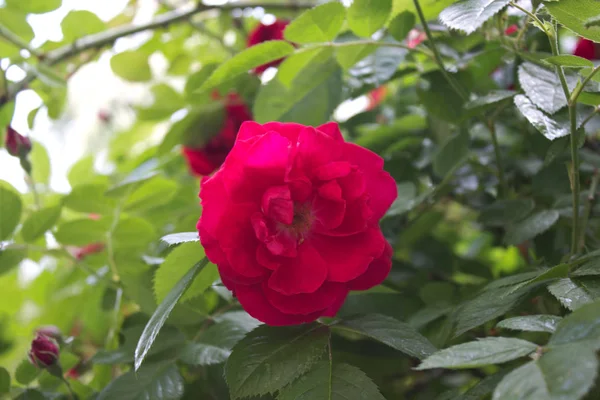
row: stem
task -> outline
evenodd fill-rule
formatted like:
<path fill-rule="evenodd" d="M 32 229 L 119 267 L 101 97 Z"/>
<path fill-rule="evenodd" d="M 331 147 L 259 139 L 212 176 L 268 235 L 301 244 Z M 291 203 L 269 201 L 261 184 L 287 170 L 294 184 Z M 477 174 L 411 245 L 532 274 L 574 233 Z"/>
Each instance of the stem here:
<path fill-rule="evenodd" d="M 589 116 L 584 119 L 581 125 L 581 127 L 583 127 L 595 116 L 600 113 L 600 107 L 596 107 L 590 114 Z"/>
<path fill-rule="evenodd" d="M 575 89 L 568 100 L 572 103 L 576 103 L 577 100 L 579 96 L 583 91 L 583 90 L 587 84 L 600 70 L 600 65 L 596 67 L 595 67 L 592 71 L 582 82 L 579 86 L 575 88 Z"/>
<path fill-rule="evenodd" d="M 123 291 L 120 287 L 116 291 L 115 304 L 113 310 L 114 316 L 106 338 L 105 347 L 110 348 L 111 343 L 113 340 L 117 331 L 119 323 L 119 316 L 121 307 Z"/>
<path fill-rule="evenodd" d="M 41 54 L 40 52 L 33 48 L 25 41 L 15 34 L 10 30 L 4 26 L 0 24 L 0 37 L 2 37 L 16 46 L 27 51 L 34 56 L 39 58 Z"/>
<path fill-rule="evenodd" d="M 445 68 L 442 58 L 438 50 L 422 10 L 418 0 L 413 0 L 415 7 L 422 25 L 427 37 L 429 45 L 433 53 L 434 58 L 440 69 L 442 73 L 446 79 L 453 88 L 458 95 L 464 100 L 468 99 L 467 95 L 459 85 L 448 72 Z"/>
<path fill-rule="evenodd" d="M 395 42 L 387 42 L 371 40 L 361 40 L 357 41 L 340 42 L 322 43 L 313 47 L 331 47 L 335 48 L 356 46 L 363 45 L 400 48 L 410 51 L 419 52 L 432 58 L 435 58 L 434 54 L 422 48 L 411 48 L 404 44 Z M 306 47 L 302 50 L 310 48 Z"/>
<path fill-rule="evenodd" d="M 330 331 L 328 338 L 328 346 L 329 366 L 329 400 L 331 400 L 332 396 L 332 375 L 333 365 L 332 354 L 331 337 L 331 333 Z"/>
<path fill-rule="evenodd" d="M 498 173 L 498 177 L 500 184 L 500 197 L 505 197 L 508 193 L 508 187 L 505 179 L 500 149 L 498 141 L 497 134 L 494 121 L 490 120 L 488 123 L 488 127 L 490 131 L 493 145 L 496 159 Z"/>
<path fill-rule="evenodd" d="M 577 139 L 577 134 L 576 111 L 575 104 L 569 104 L 569 113 L 571 129 L 570 140 L 570 145 L 572 164 L 573 168 L 572 173 L 572 188 L 573 210 L 573 223 L 572 238 L 571 255 L 574 256 L 578 249 L 579 231 L 579 198 L 580 188 L 579 167 Z"/>
<path fill-rule="evenodd" d="M 536 15 L 524 8 L 515 3 L 511 2 L 509 5 L 521 11 L 527 15 L 536 22 L 539 26 L 541 30 L 549 36 L 550 36 L 550 34 L 546 29 L 543 23 Z"/>
<path fill-rule="evenodd" d="M 37 190 L 35 183 L 31 174 L 27 172 L 26 179 L 27 183 L 30 190 L 33 196 L 36 209 L 39 210 L 41 207 L 41 203 L 38 191 Z"/>
<path fill-rule="evenodd" d="M 581 235 L 579 243 L 579 250 L 585 247 L 585 233 L 587 225 L 593 204 L 595 200 L 595 196 L 598 184 L 600 179 L 600 175 L 598 169 L 595 169 L 592 178 L 591 182 L 590 189 L 582 218 Z"/>
<path fill-rule="evenodd" d="M 74 400 L 77 399 L 77 396 L 73 390 L 70 384 L 66 378 L 62 377 L 62 379 L 61 379 L 64 383 L 68 390 L 70 395 L 70 398 Z"/>

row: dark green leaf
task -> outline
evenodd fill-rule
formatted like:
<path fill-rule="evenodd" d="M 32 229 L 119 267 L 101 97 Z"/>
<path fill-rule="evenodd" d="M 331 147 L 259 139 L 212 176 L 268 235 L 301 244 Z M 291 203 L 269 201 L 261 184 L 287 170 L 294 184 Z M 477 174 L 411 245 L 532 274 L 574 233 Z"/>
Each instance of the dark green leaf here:
<path fill-rule="evenodd" d="M 354 0 L 348 10 L 347 16 L 348 20 L 348 25 L 355 34 L 362 37 L 369 37 L 384 26 L 388 19 L 392 10 L 392 0 Z"/>
<path fill-rule="evenodd" d="M 470 34 L 480 27 L 489 19 L 505 7 L 511 0 L 462 0 L 445 9 L 440 13 L 439 17 L 442 22 L 450 28 L 460 30 L 468 34 Z"/>
<path fill-rule="evenodd" d="M 557 55 L 559 56 L 554 56 L 543 59 L 543 61 L 556 66 L 575 68 L 593 67 L 595 65 L 591 61 L 581 57 L 573 55 Z"/>
<path fill-rule="evenodd" d="M 20 196 L 16 190 L 8 183 L 0 180 L 0 241 L 8 239 L 16 228 L 19 222 L 22 210 L 22 204 Z"/>
<path fill-rule="evenodd" d="M 17 382 L 23 385 L 28 385 L 32 382 L 37 378 L 41 371 L 30 362 L 30 361 L 26 359 L 21 361 L 18 366 L 15 372 L 15 378 Z"/>
<path fill-rule="evenodd" d="M 469 136 L 465 134 L 456 134 L 448 139 L 447 141 L 440 146 L 434 157 L 433 164 L 433 169 L 436 175 L 443 177 L 451 171 L 458 165 L 462 163 L 469 154 Z"/>
<path fill-rule="evenodd" d="M 261 43 L 251 47 L 239 53 L 218 67 L 197 91 L 205 91 L 213 88 L 231 80 L 242 74 L 246 73 L 250 70 L 264 64 L 284 57 L 293 53 L 295 48 L 289 43 L 281 40 L 274 40 Z"/>
<path fill-rule="evenodd" d="M 101 391 L 96 400 L 111 400 L 115 399 L 124 400 L 178 400 L 184 395 L 184 381 L 176 366 L 171 362 L 148 364 L 136 371 L 132 370 L 114 380 Z"/>
<path fill-rule="evenodd" d="M 548 290 L 567 308 L 571 310 L 575 310 L 600 298 L 600 280 L 596 278 L 587 279 L 579 278 L 564 278 L 548 286 Z"/>
<path fill-rule="evenodd" d="M 75 10 L 69 12 L 64 18 L 61 23 L 62 30 L 65 41 L 72 42 L 87 35 L 101 32 L 106 29 L 105 23 L 95 14 L 89 11 L 83 10 Z"/>
<path fill-rule="evenodd" d="M 507 230 L 505 238 L 506 243 L 514 245 L 520 244 L 527 240 L 531 239 L 546 231 L 558 221 L 559 215 L 558 211 L 554 210 L 543 210 L 535 213 L 528 217 L 524 220 L 514 225 Z"/>
<path fill-rule="evenodd" d="M 600 302 L 598 301 L 582 306 L 569 315 L 562 319 L 557 326 L 555 331 L 548 344 L 552 346 L 566 345 L 578 342 L 582 343 L 597 349 L 600 344 Z"/>
<path fill-rule="evenodd" d="M 27 255 L 27 250 L 21 249 L 5 249 L 0 251 L 0 276 L 10 271 L 20 263 Z"/>
<path fill-rule="evenodd" d="M 499 200 L 483 209 L 480 215 L 479 220 L 487 225 L 498 226 L 502 226 L 525 218 L 534 208 L 535 204 L 532 199 L 515 199 L 511 200 Z"/>
<path fill-rule="evenodd" d="M 545 112 L 551 114 L 555 113 L 567 105 L 567 100 L 561 85 L 555 72 L 549 69 L 544 68 L 530 62 L 525 62 L 519 66 L 518 73 L 520 83 L 527 96 L 534 104 Z M 567 83 L 570 90 L 574 89 L 577 83 L 577 78 L 567 74 Z"/>
<path fill-rule="evenodd" d="M 348 72 L 350 76 L 349 84 L 354 91 L 359 91 L 361 87 L 368 86 L 373 88 L 382 85 L 392 78 L 407 55 L 407 50 L 395 47 L 390 48 L 382 47 L 377 48 L 373 53 L 371 47 L 362 45 L 358 48 L 361 52 L 355 58 L 354 66 Z M 352 65 L 349 61 L 344 61 L 348 64 Z M 338 62 L 340 56 L 338 54 Z M 386 38 L 385 40 L 391 40 Z"/>
<path fill-rule="evenodd" d="M 285 38 L 292 42 L 302 44 L 332 41 L 336 37 L 344 22 L 346 11 L 343 5 L 337 2 L 329 2 L 306 11 L 299 16 L 287 26 L 284 32 Z"/>
<path fill-rule="evenodd" d="M 388 28 L 388 32 L 398 41 L 402 41 L 406 38 L 408 34 L 413 28 L 416 22 L 415 14 L 409 11 L 403 11 L 403 12 L 395 16 L 391 21 Z"/>
<path fill-rule="evenodd" d="M 161 238 L 162 241 L 170 245 L 188 242 L 195 242 L 199 241 L 199 236 L 197 232 L 182 232 L 180 233 L 176 233 L 167 235 Z"/>
<path fill-rule="evenodd" d="M 43 208 L 34 212 L 25 220 L 21 229 L 21 234 L 24 240 L 31 243 L 41 236 L 55 225 L 61 214 L 62 207 L 60 206 Z"/>
<path fill-rule="evenodd" d="M 398 192 L 398 196 L 386 214 L 386 216 L 396 216 L 401 215 L 411 210 L 417 203 L 416 199 L 416 186 L 411 182 L 402 182 L 397 185 Z"/>
<path fill-rule="evenodd" d="M 15 396 L 15 400 L 47 400 L 47 397 L 41 392 L 35 389 L 27 389 L 23 391 L 16 397 Z"/>
<path fill-rule="evenodd" d="M 557 325 L 562 319 L 562 317 L 550 315 L 530 315 L 532 316 L 513 317 L 499 322 L 496 326 L 500 328 L 523 331 L 538 332 L 547 332 L 551 333 L 555 331 Z"/>
<path fill-rule="evenodd" d="M 9 393 L 11 384 L 11 378 L 9 373 L 5 368 L 1 367 L 0 368 L 0 395 L 4 394 Z"/>
<path fill-rule="evenodd" d="M 179 300 L 189 287 L 198 273 L 209 263 L 206 258 L 193 266 L 173 288 L 161 303 L 156 310 L 149 321 L 144 330 L 137 345 L 135 352 L 135 370 L 139 370 L 141 365 L 172 310 Z"/>
<path fill-rule="evenodd" d="M 230 391 L 232 399 L 254 396 L 275 392 L 306 372 L 319 360 L 325 351 L 328 342 L 329 332 L 327 328 L 318 324 L 309 324 L 300 326 L 278 327 L 260 326 L 235 345 L 225 367 L 225 375 Z"/>
<path fill-rule="evenodd" d="M 130 82 L 142 82 L 149 81 L 152 77 L 152 73 L 148 61 L 148 55 L 141 51 L 128 50 L 117 54 L 111 58 L 110 63 L 112 71 L 118 76 Z"/>
<path fill-rule="evenodd" d="M 501 103 L 515 96 L 516 92 L 512 91 L 500 90 L 495 90 L 497 91 L 492 91 L 485 95 L 476 98 L 466 103 L 464 107 L 471 113 L 479 113 L 497 108 L 499 103 Z"/>
<path fill-rule="evenodd" d="M 464 105 L 465 101 L 460 97 L 449 83 L 442 73 L 436 70 L 422 75 L 423 80 L 422 84 L 418 87 L 417 91 L 419 99 L 431 116 L 450 122 L 455 123 L 459 122 L 465 115 Z M 458 75 L 455 74 L 452 79 L 458 79 Z"/>
<path fill-rule="evenodd" d="M 600 42 L 600 27 L 596 26 L 592 26 L 588 28 L 584 26 L 589 19 L 597 17 L 598 13 L 598 5 L 596 0 L 562 0 L 559 2 L 544 2 L 546 8 L 554 18 L 563 25 L 583 37 L 598 43 Z"/>
<path fill-rule="evenodd" d="M 377 387 L 367 375 L 359 369 L 353 366 L 346 364 L 335 364 L 332 366 L 326 361 L 319 363 L 305 375 L 280 391 L 278 400 L 313 400 L 320 399 L 343 400 L 386 400 L 379 391 Z"/>
<path fill-rule="evenodd" d="M 439 351 L 426 358 L 417 368 L 419 370 L 438 368 L 445 368 L 454 369 L 479 367 L 492 364 L 497 364 L 507 362 L 522 357 L 526 356 L 534 352 L 538 346 L 534 343 L 515 338 L 490 337 L 488 338 L 483 338 L 477 341 L 460 344 Z"/>
<path fill-rule="evenodd" d="M 436 348 L 428 340 L 409 325 L 387 316 L 376 314 L 372 314 L 357 318 L 343 321 L 335 326 L 345 329 L 364 335 L 376 340 L 404 353 L 420 359 L 424 358 L 435 352 Z"/>

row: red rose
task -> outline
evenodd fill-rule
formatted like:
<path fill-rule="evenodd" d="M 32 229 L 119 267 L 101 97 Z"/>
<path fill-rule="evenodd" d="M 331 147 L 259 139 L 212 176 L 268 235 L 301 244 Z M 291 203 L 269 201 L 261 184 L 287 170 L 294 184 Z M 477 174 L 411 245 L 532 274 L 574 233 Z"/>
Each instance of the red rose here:
<path fill-rule="evenodd" d="M 59 346 L 55 340 L 42 334 L 38 333 L 36 337 L 31 344 L 31 348 L 28 355 L 31 363 L 40 368 L 45 368 L 53 365 L 57 363 L 59 355 Z"/>
<path fill-rule="evenodd" d="M 366 110 L 368 111 L 373 109 L 377 107 L 384 99 L 387 93 L 387 89 L 385 86 L 381 86 L 371 91 L 367 96 L 368 100 L 368 104 Z"/>
<path fill-rule="evenodd" d="M 247 47 L 251 47 L 257 44 L 272 40 L 283 40 L 285 27 L 289 24 L 289 21 L 281 20 L 276 20 L 272 25 L 266 25 L 259 23 L 250 33 L 247 40 Z M 283 60 L 283 58 L 259 66 L 254 69 L 255 73 L 260 74 L 270 67 L 274 67 L 280 64 Z"/>
<path fill-rule="evenodd" d="M 509 36 L 514 34 L 515 33 L 519 30 L 519 27 L 515 24 L 511 25 L 505 30 L 505 35 Z"/>
<path fill-rule="evenodd" d="M 412 49 L 417 47 L 420 44 L 427 39 L 427 37 L 425 33 L 417 30 L 416 29 L 412 29 L 409 33 L 407 39 L 407 46 Z"/>
<path fill-rule="evenodd" d="M 192 173 L 202 176 L 211 174 L 221 165 L 229 153 L 234 144 L 239 129 L 244 121 L 252 120 L 252 116 L 248 108 L 237 94 L 232 93 L 226 97 L 225 112 L 225 118 L 220 132 L 213 137 L 210 141 L 201 148 L 197 148 L 183 147 L 183 153 L 190 169 Z"/>
<path fill-rule="evenodd" d="M 27 155 L 31 151 L 32 147 L 31 141 L 26 137 L 20 134 L 14 129 L 10 126 L 7 127 L 5 142 L 5 146 L 9 154 L 13 156 L 21 158 Z"/>
<path fill-rule="evenodd" d="M 593 42 L 593 41 L 581 38 L 578 41 L 575 49 L 573 55 L 581 57 L 589 60 L 593 60 L 600 59 L 600 46 Z"/>
<path fill-rule="evenodd" d="M 224 285 L 234 292 L 244 309 L 252 316 L 270 325 L 290 325 L 312 321 L 322 316 L 335 316 L 350 290 L 365 290 L 382 282 L 390 271 L 392 251 L 377 223 L 397 196 L 396 184 L 391 176 L 383 170 L 383 159 L 374 153 L 354 144 L 345 142 L 336 123 L 329 123 L 315 128 L 298 124 L 273 122 L 262 125 L 252 122 L 242 124 L 234 147 L 221 168 L 214 175 L 203 180 L 200 195 L 204 212 L 197 225 L 201 241 L 210 260 L 217 265 Z"/>
<path fill-rule="evenodd" d="M 99 242 L 100 243 L 95 243 L 89 244 L 80 248 L 77 248 L 74 252 L 73 256 L 78 260 L 82 260 L 83 259 L 88 255 L 97 253 L 102 251 L 105 247 L 103 243 Z"/>

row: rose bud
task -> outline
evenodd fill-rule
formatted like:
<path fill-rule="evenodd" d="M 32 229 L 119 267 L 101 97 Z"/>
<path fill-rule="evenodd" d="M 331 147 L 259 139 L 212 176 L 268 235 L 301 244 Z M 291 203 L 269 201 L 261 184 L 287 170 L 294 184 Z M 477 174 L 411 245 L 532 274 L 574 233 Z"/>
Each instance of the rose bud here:
<path fill-rule="evenodd" d="M 59 347 L 56 341 L 50 337 L 38 333 L 36 337 L 31 344 L 31 348 L 28 354 L 30 362 L 39 368 L 46 368 L 54 365 L 58 362 L 59 354 Z"/>
<path fill-rule="evenodd" d="M 31 151 L 32 147 L 31 141 L 26 137 L 20 134 L 14 129 L 10 125 L 7 128 L 5 140 L 5 146 L 9 154 L 16 157 L 23 158 Z"/>
<path fill-rule="evenodd" d="M 39 328 L 36 330 L 36 334 L 40 334 L 47 337 L 60 341 L 62 337 L 61 331 L 58 327 L 51 325 L 47 325 L 49 326 L 44 326 Z"/>
<path fill-rule="evenodd" d="M 577 43 L 574 51 L 572 55 L 578 56 L 584 58 L 588 60 L 593 60 L 600 59 L 600 45 L 599 45 L 588 39 L 580 38 Z"/>
<path fill-rule="evenodd" d="M 237 94 L 233 93 L 227 96 L 224 100 L 225 104 L 225 116 L 219 132 L 215 135 L 206 143 L 198 147 L 191 145 L 184 145 L 183 150 L 183 154 L 190 170 L 194 174 L 200 176 L 209 175 L 221 166 L 234 144 L 239 129 L 243 122 L 252 120 L 252 116 L 248 108 Z"/>
<path fill-rule="evenodd" d="M 284 31 L 289 22 L 290 21 L 281 20 L 277 19 L 273 24 L 267 25 L 260 23 L 250 32 L 247 41 L 247 47 L 251 47 L 257 44 L 272 40 L 284 40 Z M 255 67 L 254 73 L 260 74 L 270 67 L 275 67 L 283 61 L 283 58 Z"/>
<path fill-rule="evenodd" d="M 345 142 L 337 124 L 332 122 L 315 128 L 294 123 L 273 122 L 262 125 L 249 121 L 242 125 L 233 148 L 221 168 L 213 176 L 203 178 L 200 194 L 203 211 L 197 226 L 202 244 L 209 260 L 217 265 L 223 284 L 235 294 L 242 307 L 252 316 L 269 325 L 292 325 L 313 321 L 323 316 L 334 317 L 351 290 L 366 290 L 381 283 L 391 271 L 393 249 L 381 233 L 379 222 L 397 196 L 397 187 L 393 178 L 383 170 L 384 161 L 379 155 L 352 143 Z"/>
<path fill-rule="evenodd" d="M 512 35 L 517 32 L 519 28 L 518 25 L 514 24 L 512 25 L 510 25 L 505 31 L 505 35 L 509 36 Z"/>

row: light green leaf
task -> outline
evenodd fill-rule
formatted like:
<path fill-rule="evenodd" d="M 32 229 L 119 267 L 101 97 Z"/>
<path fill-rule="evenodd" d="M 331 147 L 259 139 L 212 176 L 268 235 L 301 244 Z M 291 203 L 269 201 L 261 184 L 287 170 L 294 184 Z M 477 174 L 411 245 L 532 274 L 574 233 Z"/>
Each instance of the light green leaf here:
<path fill-rule="evenodd" d="M 378 387 L 366 374 L 356 367 L 346 364 L 334 364 L 332 367 L 328 362 L 324 361 L 317 364 L 305 375 L 280 391 L 278 400 L 314 400 L 318 399 L 353 400 L 386 400 L 379 391 Z"/>
<path fill-rule="evenodd" d="M 336 37 L 344 22 L 346 11 L 344 6 L 338 2 L 328 2 L 306 11 L 299 16 L 287 26 L 284 32 L 285 39 L 295 43 L 301 44 L 325 42 L 331 41 Z"/>
<path fill-rule="evenodd" d="M 556 66 L 575 68 L 593 67 L 595 65 L 591 61 L 581 57 L 573 55 L 557 55 L 559 56 L 554 56 L 543 59 L 543 61 Z"/>
<path fill-rule="evenodd" d="M 22 207 L 22 202 L 19 193 L 7 182 L 0 180 L 0 242 L 11 237 L 11 235 L 17 226 L 21 217 Z"/>
<path fill-rule="evenodd" d="M 43 208 L 34 212 L 25 220 L 21 229 L 21 235 L 26 242 L 33 242 L 56 224 L 61 214 L 62 207 L 60 205 L 51 207 Z"/>
<path fill-rule="evenodd" d="M 279 40 L 274 40 L 261 43 L 251 47 L 239 53 L 219 66 L 197 91 L 205 91 L 232 80 L 238 76 L 243 74 L 254 68 L 266 63 L 280 59 L 293 53 L 295 48 L 288 42 Z"/>
<path fill-rule="evenodd" d="M 562 319 L 562 317 L 550 315 L 530 315 L 532 316 L 513 317 L 499 322 L 496 326 L 500 328 L 523 331 L 538 332 L 547 332 L 551 333 L 555 331 L 557 325 Z"/>
<path fill-rule="evenodd" d="M 225 367 L 225 375 L 232 399 L 254 396 L 275 392 L 305 373 L 320 359 L 326 350 L 329 334 L 328 328 L 322 325 L 313 323 L 303 325 L 284 327 L 271 327 L 263 325 L 250 332 L 247 336 L 235 345 Z"/>
<path fill-rule="evenodd" d="M 441 350 L 431 355 L 422 362 L 416 369 L 421 370 L 436 368 L 445 368 L 454 369 L 479 367 L 494 364 L 498 364 L 506 362 L 529 355 L 536 350 L 538 346 L 534 343 L 514 338 L 490 337 L 488 338 L 483 338 L 477 341 L 464 343 Z"/>
<path fill-rule="evenodd" d="M 104 241 L 106 233 L 110 227 L 110 221 L 104 220 L 94 220 L 87 218 L 64 222 L 59 224 L 57 230 L 54 234 L 57 241 L 62 244 L 78 246 L 84 246 L 91 243 Z"/>
<path fill-rule="evenodd" d="M 291 87 L 293 81 L 304 68 L 314 63 L 321 63 L 330 58 L 333 52 L 333 49 L 329 47 L 315 47 L 311 48 L 306 48 L 298 51 L 285 59 L 278 69 L 277 77 L 287 88 Z"/>
<path fill-rule="evenodd" d="M 404 353 L 420 359 L 424 358 L 435 352 L 436 348 L 423 336 L 412 327 L 391 317 L 377 314 L 372 314 L 354 319 L 344 321 L 334 326 L 344 329 L 353 331 L 369 337 Z"/>
<path fill-rule="evenodd" d="M 129 195 L 126 202 L 125 201 L 124 209 L 130 211 L 137 211 L 137 212 L 154 208 L 167 203 L 173 199 L 177 192 L 178 186 L 176 182 L 159 176 L 157 176 L 142 184 Z"/>
<path fill-rule="evenodd" d="M 118 377 L 106 386 L 98 396 L 96 400 L 111 400 L 115 399 L 124 400 L 178 400 L 184 395 L 184 380 L 175 364 L 171 361 L 167 362 L 146 365 L 136 371 L 131 370 L 125 374 Z"/>
<path fill-rule="evenodd" d="M 22 39 L 24 42 L 29 43 L 34 37 L 34 32 L 26 19 L 26 14 L 20 10 L 12 8 L 0 8 L 0 25 Z M 11 42 L 0 36 L 0 53 L 3 58 L 16 56 L 20 53 L 20 48 L 16 46 Z M 12 0 L 16 2 L 21 0 Z"/>
<path fill-rule="evenodd" d="M 203 248 L 197 241 L 182 244 L 171 251 L 156 272 L 154 283 L 155 294 L 158 302 L 162 302 L 181 278 L 186 274 L 190 267 L 196 263 L 205 256 Z M 217 280 L 219 276 L 215 265 L 209 262 L 196 277 L 180 301 L 186 301 L 200 295 L 212 284 Z"/>
<path fill-rule="evenodd" d="M 112 71 L 118 76 L 128 81 L 135 82 L 144 82 L 152 79 L 152 73 L 148 61 L 148 55 L 141 51 L 124 51 L 113 56 L 110 61 Z"/>
<path fill-rule="evenodd" d="M 450 171 L 452 171 L 455 166 L 463 162 L 469 153 L 469 136 L 466 134 L 456 134 L 450 138 L 438 148 L 438 150 L 434 156 L 433 165 L 433 169 L 435 174 L 441 177 L 445 176 Z"/>
<path fill-rule="evenodd" d="M 106 196 L 105 193 L 108 188 L 107 184 L 85 183 L 74 186 L 71 192 L 63 200 L 63 205 L 72 210 L 84 213 L 108 214 L 112 214 L 117 204 L 117 201 Z"/>
<path fill-rule="evenodd" d="M 61 26 L 65 41 L 72 42 L 85 36 L 101 32 L 106 29 L 106 24 L 95 14 L 86 10 L 73 10 L 68 13 L 61 22 Z"/>
<path fill-rule="evenodd" d="M 416 204 L 416 199 L 417 190 L 415 185 L 411 182 L 402 182 L 397 185 L 398 192 L 398 196 L 392 204 L 390 208 L 386 214 L 386 216 L 398 216 L 403 214 L 411 210 Z"/>
<path fill-rule="evenodd" d="M 44 1 L 36 0 L 5 0 L 6 4 L 8 8 L 17 9 L 27 13 L 40 14 L 46 13 L 55 10 L 61 6 L 62 0 L 42 0 Z"/>
<path fill-rule="evenodd" d="M 391 21 L 388 28 L 388 32 L 392 35 L 392 37 L 398 41 L 404 41 L 409 33 L 414 27 L 416 20 L 415 14 L 407 10 L 395 16 Z"/>
<path fill-rule="evenodd" d="M 0 276 L 9 272 L 21 262 L 27 255 L 27 250 L 21 249 L 5 249 L 0 251 Z"/>
<path fill-rule="evenodd" d="M 441 22 L 450 28 L 460 30 L 468 34 L 472 33 L 480 27 L 489 19 L 505 7 L 506 7 L 511 0 L 462 0 L 454 4 L 449 6 L 440 13 L 439 18 Z"/>
<path fill-rule="evenodd" d="M 564 278 L 548 286 L 548 290 L 567 308 L 571 310 L 575 310 L 600 298 L 600 280 L 596 278 L 587 279 L 581 278 Z"/>
<path fill-rule="evenodd" d="M 112 234 L 113 245 L 117 249 L 139 247 L 146 247 L 149 243 L 155 239 L 156 233 L 154 226 L 144 218 L 134 217 L 124 217 L 119 220 Z"/>
<path fill-rule="evenodd" d="M 72 187 L 85 182 L 89 181 L 89 176 L 95 173 L 94 166 L 94 156 L 87 156 L 77 161 L 71 168 L 68 174 L 68 181 Z"/>
<path fill-rule="evenodd" d="M 15 378 L 17 382 L 23 385 L 28 385 L 32 382 L 37 378 L 41 371 L 31 363 L 28 359 L 23 359 L 19 364 L 15 372 Z"/>
<path fill-rule="evenodd" d="M 51 173 L 51 166 L 49 157 L 46 148 L 40 143 L 36 141 L 32 141 L 32 150 L 29 155 L 29 159 L 32 165 L 32 177 L 34 182 L 37 183 L 48 184 Z"/>
<path fill-rule="evenodd" d="M 513 199 L 511 200 L 499 200 L 488 206 L 483 209 L 479 217 L 479 220 L 486 225 L 495 226 L 503 226 L 513 222 L 519 221 L 529 215 L 534 208 L 535 204 L 532 199 Z"/>
<path fill-rule="evenodd" d="M 182 232 L 180 233 L 176 233 L 167 235 L 161 238 L 162 241 L 170 245 L 188 242 L 199 242 L 199 237 L 197 232 Z"/>
<path fill-rule="evenodd" d="M 183 108 L 186 104 L 184 101 L 183 96 L 170 86 L 161 82 L 160 84 L 153 86 L 151 89 L 154 99 L 152 104 L 148 107 L 138 108 L 138 118 L 142 120 L 159 120 L 170 117 L 175 111 Z"/>
<path fill-rule="evenodd" d="M 554 210 L 545 210 L 543 211 L 539 211 L 526 218 L 526 219 L 510 227 L 507 231 L 505 237 L 506 244 L 516 245 L 520 244 L 541 234 L 549 229 L 558 221 L 559 215 L 558 211 Z"/>
<path fill-rule="evenodd" d="M 336 48 L 335 55 L 337 61 L 344 70 L 347 70 L 354 66 L 359 62 L 377 50 L 378 46 L 371 44 L 360 44 L 356 45 L 345 45 Z M 377 59 L 370 59 L 368 60 L 373 62 Z M 398 66 L 394 66 L 394 72 L 397 67 Z M 368 69 L 370 65 L 366 65 Z"/>
<path fill-rule="evenodd" d="M 436 19 L 441 11 L 448 6 L 456 2 L 458 0 L 419 0 L 420 4 L 426 20 L 430 21 L 431 20 Z M 397 14 L 407 10 L 412 12 L 416 14 L 417 12 L 414 4 L 414 0 L 393 0 L 393 8 L 392 15 L 397 15 Z"/>
<path fill-rule="evenodd" d="M 493 395 L 493 400 L 563 400 L 580 399 L 593 386 L 598 366 L 598 361 L 595 353 L 590 351 L 589 347 L 579 344 L 573 344 L 550 349 L 538 360 L 527 363 L 506 375 L 496 388 Z"/>
<path fill-rule="evenodd" d="M 140 338 L 135 351 L 135 371 L 138 371 L 163 326 L 171 312 L 179 300 L 189 287 L 198 273 L 208 264 L 208 259 L 206 258 L 193 266 L 173 288 L 166 297 L 160 304 L 148 322 Z"/>
<path fill-rule="evenodd" d="M 562 0 L 558 2 L 544 2 L 545 7 L 556 20 L 567 28 L 578 34 L 578 35 L 598 43 L 600 43 L 600 26 L 595 25 L 588 28 L 585 25 L 588 20 L 598 16 L 598 2 L 594 0 Z"/>
<path fill-rule="evenodd" d="M 389 17 L 392 10 L 392 0 L 354 0 L 348 10 L 347 16 L 350 29 L 357 35 L 363 37 L 369 37 L 384 26 Z"/>

